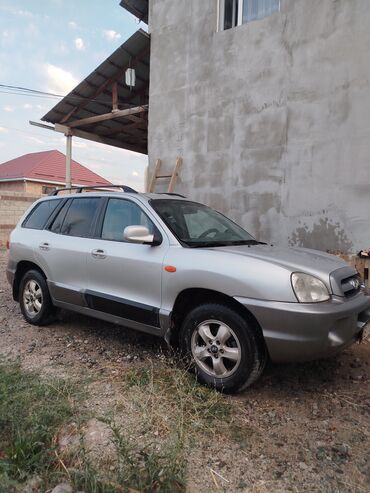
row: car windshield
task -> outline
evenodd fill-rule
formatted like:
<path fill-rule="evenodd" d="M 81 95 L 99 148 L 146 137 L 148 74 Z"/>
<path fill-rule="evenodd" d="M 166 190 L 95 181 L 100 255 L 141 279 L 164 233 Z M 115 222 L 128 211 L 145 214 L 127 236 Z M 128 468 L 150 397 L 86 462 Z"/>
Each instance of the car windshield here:
<path fill-rule="evenodd" d="M 209 247 L 239 245 L 251 245 L 259 243 L 252 236 L 239 226 L 218 212 L 202 204 L 184 200 L 177 200 L 155 199 L 151 201 L 151 205 L 173 233 L 182 243 L 190 247 Z"/>

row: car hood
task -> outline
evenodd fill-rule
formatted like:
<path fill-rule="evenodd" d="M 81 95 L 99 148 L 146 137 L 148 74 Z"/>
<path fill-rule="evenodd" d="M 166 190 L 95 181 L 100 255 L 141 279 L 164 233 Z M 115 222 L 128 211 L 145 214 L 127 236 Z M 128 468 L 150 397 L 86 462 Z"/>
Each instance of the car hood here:
<path fill-rule="evenodd" d="M 241 246 L 217 247 L 217 250 L 229 254 L 233 254 L 256 259 L 278 265 L 292 271 L 305 272 L 318 275 L 322 274 L 327 275 L 333 271 L 344 267 L 348 264 L 336 256 L 315 250 L 300 248 L 295 248 L 281 247 L 266 245 L 252 245 L 250 246 Z"/>

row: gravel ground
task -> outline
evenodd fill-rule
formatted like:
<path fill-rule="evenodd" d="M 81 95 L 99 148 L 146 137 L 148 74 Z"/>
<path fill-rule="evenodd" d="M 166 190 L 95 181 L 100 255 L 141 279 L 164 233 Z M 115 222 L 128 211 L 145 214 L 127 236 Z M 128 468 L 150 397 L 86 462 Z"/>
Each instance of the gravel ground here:
<path fill-rule="evenodd" d="M 230 403 L 235 420 L 229 434 L 215 432 L 210 440 L 194 445 L 189 457 L 188 492 L 236 491 L 253 492 L 365 492 L 370 491 L 369 437 L 370 431 L 370 342 L 368 338 L 360 345 L 355 345 L 334 359 L 298 365 L 270 365 L 258 383 L 242 395 L 232 397 Z M 159 339 L 74 314 L 62 314 L 57 322 L 47 327 L 33 327 L 24 322 L 18 306 L 13 300 L 5 277 L 6 253 L 0 252 L 0 353 L 19 357 L 25 369 L 36 369 L 44 373 L 79 380 L 90 374 L 94 380 L 90 404 L 96 406 L 102 412 L 112 402 L 117 402 L 122 398 L 116 376 L 135 366 L 162 365 L 168 355 L 166 345 Z"/>

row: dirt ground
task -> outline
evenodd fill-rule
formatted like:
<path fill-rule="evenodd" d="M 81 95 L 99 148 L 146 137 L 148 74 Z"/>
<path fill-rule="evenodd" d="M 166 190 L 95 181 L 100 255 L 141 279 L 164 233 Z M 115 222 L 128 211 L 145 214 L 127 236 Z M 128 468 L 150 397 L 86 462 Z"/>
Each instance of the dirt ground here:
<path fill-rule="evenodd" d="M 234 491 L 255 492 L 370 492 L 370 448 L 369 444 L 370 424 L 370 342 L 368 338 L 360 345 L 355 345 L 334 359 L 298 365 L 270 365 L 258 383 L 241 395 L 228 398 L 238 426 L 230 428 L 230 436 L 214 433 L 209 440 L 193 444 L 188 463 L 188 492 Z M 24 323 L 18 306 L 13 300 L 5 277 L 6 253 L 0 252 L 0 353 L 20 358 L 24 369 L 36 369 L 44 373 L 78 380 L 90 375 L 95 380 L 89 391 L 88 404 L 103 413 L 108 403 L 119 401 L 122 397 L 116 376 L 136 367 L 164 365 L 168 354 L 165 344 L 161 340 L 95 320 L 73 314 L 62 314 L 59 321 L 47 327 L 39 328 Z"/>

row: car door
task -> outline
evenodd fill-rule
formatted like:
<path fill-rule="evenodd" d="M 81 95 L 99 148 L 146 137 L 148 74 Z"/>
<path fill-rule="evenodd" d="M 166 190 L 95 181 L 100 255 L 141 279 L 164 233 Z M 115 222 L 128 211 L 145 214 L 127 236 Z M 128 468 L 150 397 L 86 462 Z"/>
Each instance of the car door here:
<path fill-rule="evenodd" d="M 48 274 L 48 282 L 51 295 L 56 301 L 81 306 L 86 306 L 84 295 L 87 286 L 86 259 L 93 246 L 92 234 L 102 200 L 100 197 L 86 197 L 68 199 L 45 232 L 38 248 L 39 263 Z"/>
<path fill-rule="evenodd" d="M 159 327 L 159 312 L 161 304 L 161 288 L 162 268 L 165 254 L 168 248 L 168 241 L 166 236 L 162 234 L 162 243 L 157 246 L 131 243 L 124 240 L 123 234 L 125 227 L 135 225 L 146 225 L 152 234 L 157 230 L 153 222 L 143 210 L 140 205 L 130 199 L 120 198 L 108 198 L 105 210 L 98 233 L 99 237 L 92 241 L 92 247 L 87 258 L 88 286 L 87 298 L 92 308 L 132 322 L 131 326 L 136 327 L 136 324 L 154 327 Z"/>

